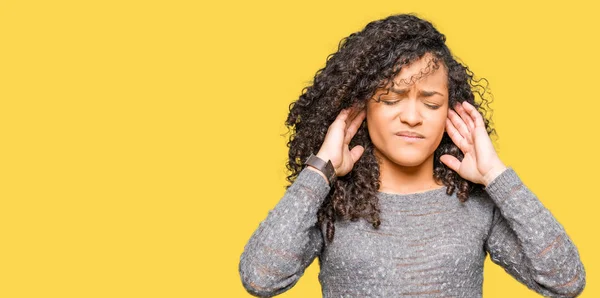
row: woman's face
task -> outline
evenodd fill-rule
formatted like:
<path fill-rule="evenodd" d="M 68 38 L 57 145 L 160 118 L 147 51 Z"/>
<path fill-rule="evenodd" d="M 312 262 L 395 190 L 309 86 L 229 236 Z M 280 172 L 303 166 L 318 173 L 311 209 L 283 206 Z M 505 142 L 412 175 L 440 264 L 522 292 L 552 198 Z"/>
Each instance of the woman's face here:
<path fill-rule="evenodd" d="M 410 167 L 420 165 L 429 158 L 433 158 L 433 154 L 440 143 L 444 133 L 448 109 L 448 93 L 446 68 L 440 60 L 438 69 L 434 69 L 433 64 L 428 65 L 432 56 L 426 53 L 422 58 L 404 66 L 395 78 L 386 87 L 390 87 L 388 95 L 385 88 L 378 89 L 372 99 L 368 101 L 366 109 L 366 118 L 368 131 L 375 148 L 375 155 L 386 163 L 391 162 L 397 165 Z M 401 136 L 405 132 L 418 133 L 418 137 Z M 377 102 L 378 97 L 381 101 Z"/>

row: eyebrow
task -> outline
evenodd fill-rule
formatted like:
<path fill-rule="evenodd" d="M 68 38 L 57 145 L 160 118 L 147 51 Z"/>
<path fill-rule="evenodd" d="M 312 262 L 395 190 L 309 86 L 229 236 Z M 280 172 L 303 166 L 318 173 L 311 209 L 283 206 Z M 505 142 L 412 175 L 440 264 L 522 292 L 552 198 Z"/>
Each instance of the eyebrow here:
<path fill-rule="evenodd" d="M 443 96 L 444 95 L 436 91 L 431 91 L 419 90 L 419 94 L 425 96 L 431 96 L 437 94 L 441 96 Z M 390 91 L 400 95 L 406 94 L 408 91 L 408 89 L 397 89 L 392 87 L 391 89 L 390 87 Z"/>

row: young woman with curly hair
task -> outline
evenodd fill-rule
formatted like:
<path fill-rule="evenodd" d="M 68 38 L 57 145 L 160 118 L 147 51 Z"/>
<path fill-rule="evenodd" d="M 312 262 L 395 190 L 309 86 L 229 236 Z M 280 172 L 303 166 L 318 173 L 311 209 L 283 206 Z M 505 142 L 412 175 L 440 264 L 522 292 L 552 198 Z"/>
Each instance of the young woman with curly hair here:
<path fill-rule="evenodd" d="M 293 287 L 314 258 L 318 256 L 323 297 L 396 297 L 400 296 L 463 297 L 482 297 L 483 267 L 486 254 L 516 279 L 541 295 L 556 297 L 574 297 L 581 293 L 585 285 L 585 271 L 576 248 L 562 226 L 512 170 L 499 159 L 490 138 L 495 132 L 491 125 L 486 86 L 475 80 L 471 71 L 455 59 L 445 43 L 445 37 L 431 23 L 412 14 L 399 14 L 369 23 L 364 29 L 343 39 L 337 52 L 330 56 L 325 67 L 317 72 L 312 85 L 304 89 L 298 100 L 291 104 L 286 124 L 292 131 L 289 142 L 288 185 L 284 196 L 252 235 L 241 256 L 239 270 L 244 287 L 255 296 L 268 297 L 282 293 Z"/>

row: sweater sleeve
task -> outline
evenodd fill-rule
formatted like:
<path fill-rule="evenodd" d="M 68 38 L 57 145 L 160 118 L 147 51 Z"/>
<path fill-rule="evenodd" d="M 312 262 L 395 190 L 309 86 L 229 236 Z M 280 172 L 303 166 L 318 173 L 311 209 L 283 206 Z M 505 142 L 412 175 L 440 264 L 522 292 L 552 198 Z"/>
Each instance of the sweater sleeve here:
<path fill-rule="evenodd" d="M 491 229 L 485 244 L 485 248 L 493 262 L 501 266 L 511 275 L 529 288 L 542 295 L 549 297 L 577 297 L 583 290 L 586 283 L 586 274 L 578 250 L 559 222 L 555 219 L 551 213 L 523 183 L 512 168 L 508 167 L 485 188 L 487 192 L 495 204 Z"/>
<path fill-rule="evenodd" d="M 306 168 L 299 173 L 295 181 L 289 186 L 284 195 L 263 221 L 259 225 L 248 241 L 240 258 L 239 271 L 243 286 L 250 294 L 260 297 L 271 297 L 282 293 L 293 287 L 316 256 L 320 254 L 323 244 L 322 232 L 317 226 L 317 212 L 328 193 L 330 188 L 325 179 L 316 172 Z"/>

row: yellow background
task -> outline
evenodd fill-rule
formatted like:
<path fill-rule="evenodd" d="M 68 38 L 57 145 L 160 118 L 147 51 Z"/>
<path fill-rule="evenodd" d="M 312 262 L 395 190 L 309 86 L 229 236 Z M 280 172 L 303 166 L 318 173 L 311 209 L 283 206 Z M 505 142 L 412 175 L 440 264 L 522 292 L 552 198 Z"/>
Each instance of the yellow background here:
<path fill-rule="evenodd" d="M 287 152 L 284 123 L 290 102 L 296 99 L 343 37 L 363 28 L 368 22 L 394 13 L 414 12 L 432 21 L 447 38 L 450 47 L 478 76 L 488 78 L 494 97 L 494 119 L 499 136 L 497 147 L 501 159 L 513 168 L 563 225 L 579 250 L 587 273 L 587 286 L 582 297 L 598 297 L 598 183 L 598 135 L 599 83 L 598 9 L 585 1 L 567 1 L 554 5 L 521 1 L 499 1 L 495 4 L 446 1 L 333 2 L 305 1 L 298 3 L 241 1 L 198 4 L 194 1 L 4 1 L 0 1 L 0 297 L 249 297 L 241 285 L 238 272 L 239 257 L 249 237 L 284 193 Z M 539 297 L 487 259 L 485 265 L 484 297 Z M 296 286 L 280 297 L 321 297 L 315 261 Z"/>

